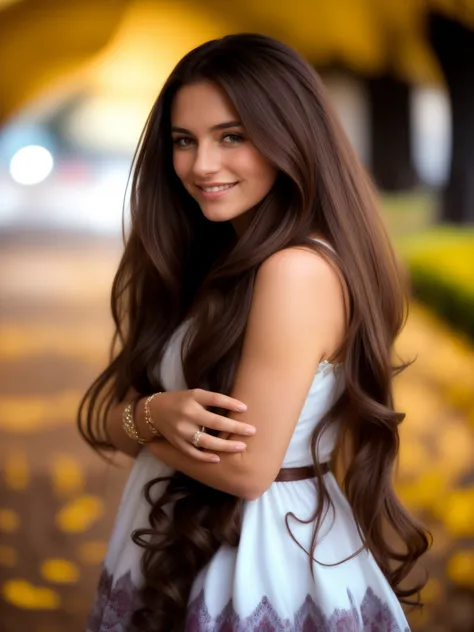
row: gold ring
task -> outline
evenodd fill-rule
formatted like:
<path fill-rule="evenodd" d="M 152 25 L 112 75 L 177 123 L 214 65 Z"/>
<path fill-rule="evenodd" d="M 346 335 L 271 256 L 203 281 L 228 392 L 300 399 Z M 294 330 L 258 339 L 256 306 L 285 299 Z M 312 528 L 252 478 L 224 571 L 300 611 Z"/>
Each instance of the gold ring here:
<path fill-rule="evenodd" d="M 201 430 L 196 431 L 193 436 L 192 443 L 198 450 L 200 446 L 200 438 L 204 431 L 205 431 L 205 427 L 202 427 Z"/>

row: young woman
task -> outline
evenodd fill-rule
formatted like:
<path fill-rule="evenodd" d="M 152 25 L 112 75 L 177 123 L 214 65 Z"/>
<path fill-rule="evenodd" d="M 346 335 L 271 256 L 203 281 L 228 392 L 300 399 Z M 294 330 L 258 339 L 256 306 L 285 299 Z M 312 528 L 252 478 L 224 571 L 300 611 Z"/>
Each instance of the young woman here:
<path fill-rule="evenodd" d="M 136 155 L 131 200 L 131 229 L 113 286 L 112 303 L 118 346 L 109 366 L 85 394 L 79 414 L 82 435 L 96 448 L 114 447 L 136 458 L 120 508 L 88 630 L 176 632 L 283 631 L 405 631 L 409 628 L 400 602 L 411 603 L 416 591 L 400 584 L 428 545 L 427 534 L 404 512 L 393 491 L 391 476 L 398 449 L 398 426 L 405 415 L 394 410 L 392 394 L 392 345 L 405 320 L 403 280 L 385 233 L 368 179 L 341 131 L 317 73 L 290 48 L 266 36 L 241 34 L 206 43 L 184 57 L 169 77 L 150 114 Z"/>

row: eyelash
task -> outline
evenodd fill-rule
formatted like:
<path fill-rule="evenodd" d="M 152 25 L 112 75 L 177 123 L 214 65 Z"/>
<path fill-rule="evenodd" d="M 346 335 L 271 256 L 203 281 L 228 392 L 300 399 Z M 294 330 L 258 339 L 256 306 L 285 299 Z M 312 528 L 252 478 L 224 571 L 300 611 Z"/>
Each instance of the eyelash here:
<path fill-rule="evenodd" d="M 224 144 L 228 144 L 232 145 L 239 144 L 246 139 L 241 135 L 236 133 L 227 133 L 220 138 L 223 140 L 226 138 L 231 137 L 235 140 Z M 180 142 L 184 140 L 188 140 L 192 141 L 191 137 L 181 137 L 173 139 L 173 144 L 178 148 L 185 149 L 189 147 L 189 145 L 181 145 Z"/>

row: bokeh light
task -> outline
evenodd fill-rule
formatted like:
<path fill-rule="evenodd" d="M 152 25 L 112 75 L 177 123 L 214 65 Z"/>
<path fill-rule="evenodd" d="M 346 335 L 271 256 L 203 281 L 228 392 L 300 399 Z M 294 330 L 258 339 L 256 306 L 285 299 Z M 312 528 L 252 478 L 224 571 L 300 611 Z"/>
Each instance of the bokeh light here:
<path fill-rule="evenodd" d="M 17 183 L 25 185 L 32 185 L 37 184 L 43 181 L 49 176 L 53 169 L 54 163 L 53 157 L 49 150 L 43 147 L 36 145 L 30 145 L 17 151 L 11 160 L 10 165 L 10 172 L 11 176 Z"/>

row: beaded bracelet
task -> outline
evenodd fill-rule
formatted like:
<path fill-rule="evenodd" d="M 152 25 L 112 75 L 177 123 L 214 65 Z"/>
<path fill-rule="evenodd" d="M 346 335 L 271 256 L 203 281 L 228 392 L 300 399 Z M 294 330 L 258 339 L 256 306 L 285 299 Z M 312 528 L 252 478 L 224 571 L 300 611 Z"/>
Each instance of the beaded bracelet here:
<path fill-rule="evenodd" d="M 148 443 L 148 441 L 142 438 L 139 434 L 135 422 L 133 418 L 133 404 L 129 404 L 124 410 L 122 418 L 122 427 L 125 433 L 132 439 L 141 445 Z"/>
<path fill-rule="evenodd" d="M 158 430 L 155 425 L 151 414 L 150 405 L 151 402 L 155 396 L 161 394 L 160 392 L 153 394 L 146 398 L 144 406 L 144 416 L 145 422 L 150 430 L 156 439 L 163 436 Z"/>

